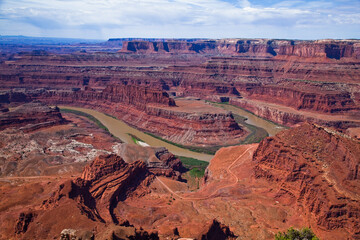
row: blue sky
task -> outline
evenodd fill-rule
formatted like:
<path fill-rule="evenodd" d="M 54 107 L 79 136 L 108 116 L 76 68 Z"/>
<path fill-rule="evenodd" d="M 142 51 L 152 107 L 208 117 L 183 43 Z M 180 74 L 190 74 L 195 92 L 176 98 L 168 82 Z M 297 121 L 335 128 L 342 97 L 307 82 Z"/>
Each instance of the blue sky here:
<path fill-rule="evenodd" d="M 52 37 L 62 37 L 100 39 L 123 37 L 185 38 L 284 38 L 291 39 L 360 38 L 360 0 L 332 0 L 328 1 L 320 0 L 273 0 L 176 0 L 0 0 L 0 35 L 18 35 Z"/>

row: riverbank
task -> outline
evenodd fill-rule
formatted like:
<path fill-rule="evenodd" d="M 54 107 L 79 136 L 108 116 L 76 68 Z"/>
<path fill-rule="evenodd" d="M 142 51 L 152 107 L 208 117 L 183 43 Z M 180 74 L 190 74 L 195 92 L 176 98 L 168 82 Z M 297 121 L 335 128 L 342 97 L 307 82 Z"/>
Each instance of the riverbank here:
<path fill-rule="evenodd" d="M 279 132 L 288 128 L 257 116 L 249 111 L 246 110 L 242 108 L 226 103 L 222 103 L 210 102 L 213 106 L 219 107 L 232 112 L 234 115 L 238 115 L 247 119 L 244 122 L 257 128 L 261 128 L 265 130 L 269 135 L 269 136 L 273 136 L 277 134 Z"/>
<path fill-rule="evenodd" d="M 120 139 L 125 143 L 134 144 L 134 142 L 130 134 L 131 134 L 141 139 L 146 143 L 153 147 L 165 147 L 171 152 L 176 155 L 193 158 L 209 162 L 213 157 L 213 155 L 203 153 L 193 152 L 189 150 L 181 148 L 166 142 L 160 140 L 142 132 L 135 128 L 131 127 L 122 121 L 106 115 L 100 112 L 90 109 L 76 107 L 64 106 L 57 106 L 61 109 L 67 109 L 79 111 L 91 115 L 99 121 L 108 129 L 111 134 Z"/>

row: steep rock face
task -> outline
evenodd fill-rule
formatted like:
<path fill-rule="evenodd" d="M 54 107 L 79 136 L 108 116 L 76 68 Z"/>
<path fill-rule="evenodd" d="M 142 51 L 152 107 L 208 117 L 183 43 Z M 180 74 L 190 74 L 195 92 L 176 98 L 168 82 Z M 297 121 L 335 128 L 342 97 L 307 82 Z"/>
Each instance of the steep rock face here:
<path fill-rule="evenodd" d="M 78 101 L 92 101 L 97 100 L 102 101 L 106 101 L 114 103 L 123 103 L 127 105 L 134 106 L 139 109 L 145 110 L 147 104 L 151 104 L 167 106 L 176 106 L 174 101 L 166 92 L 149 88 L 144 86 L 128 85 L 123 84 L 119 85 L 110 85 L 106 87 L 103 91 L 94 91 L 91 89 L 87 89 L 84 91 L 58 91 L 34 92 L 34 98 L 43 99 L 48 98 L 53 101 L 58 100 L 60 103 L 63 98 L 66 102 L 71 100 L 75 103 Z"/>
<path fill-rule="evenodd" d="M 73 199 L 81 210 L 91 219 L 103 222 L 109 222 L 118 223 L 122 216 L 117 216 L 113 211 L 119 201 L 123 201 L 137 189 L 142 189 L 139 194 L 143 194 L 147 191 L 144 187 L 148 185 L 153 179 L 146 167 L 146 163 L 139 161 L 129 164 L 125 163 L 123 159 L 115 155 L 101 155 L 83 170 L 82 177 L 72 181 L 70 180 L 60 185 L 59 190 L 54 192 L 53 196 L 44 202 L 43 209 L 51 209 L 59 205 L 63 197 Z"/>
<path fill-rule="evenodd" d="M 281 202 L 283 198 L 289 198 L 296 202 L 302 207 L 305 214 L 315 221 L 317 225 L 328 230 L 343 229 L 355 238 L 360 236 L 359 228 L 360 224 L 360 210 L 359 206 L 360 178 L 359 172 L 360 158 L 360 143 L 341 134 L 335 131 L 315 125 L 306 123 L 297 128 L 282 132 L 273 137 L 263 140 L 254 154 L 253 159 L 256 163 L 255 170 L 255 178 L 264 178 L 269 181 L 276 182 L 280 188 L 276 196 Z"/>
<path fill-rule="evenodd" d="M 333 59 L 350 58 L 354 58 L 359 59 L 358 49 L 359 47 L 358 43 L 348 42 L 333 42 L 324 40 L 322 41 L 316 41 L 313 43 L 303 43 L 296 45 L 288 45 L 280 46 L 278 54 L 281 55 L 305 57 L 309 58 L 310 57 L 320 57 L 324 58 L 324 57 Z"/>
<path fill-rule="evenodd" d="M 131 90 L 124 90 L 120 87 L 108 86 L 103 92 L 93 91 L 78 91 L 74 92 L 56 91 L 49 91 L 32 95 L 33 98 L 55 104 L 66 104 L 83 107 L 89 107 L 112 115 L 139 129 L 159 135 L 168 140 L 187 145 L 193 144 L 207 146 L 229 144 L 236 144 L 246 133 L 235 121 L 231 113 L 217 113 L 199 112 L 195 113 L 183 111 L 178 111 L 173 99 L 169 98 L 167 93 L 157 90 L 147 90 L 147 88 L 138 86 L 134 87 L 128 85 L 123 87 Z"/>
<path fill-rule="evenodd" d="M 112 102 L 120 102 L 125 103 L 130 105 L 134 105 L 140 108 L 144 109 L 144 105 L 149 104 L 147 103 L 159 104 L 167 106 L 176 106 L 175 101 L 171 98 L 169 96 L 166 92 L 153 89 L 141 86 L 131 85 L 110 85 L 105 88 L 102 92 L 102 98 L 106 100 L 110 100 Z"/>
<path fill-rule="evenodd" d="M 160 175 L 174 178 L 175 179 L 180 179 L 181 177 L 178 173 L 183 171 L 183 167 L 181 161 L 171 153 L 167 149 L 163 147 L 156 148 L 150 147 L 143 147 L 138 145 L 130 144 L 119 144 L 115 150 L 115 153 L 121 156 L 127 163 L 131 163 L 136 160 L 140 160 L 145 162 L 150 172 L 156 175 Z"/>
<path fill-rule="evenodd" d="M 246 100 L 242 99 L 230 99 L 229 103 L 235 106 L 239 106 L 240 107 L 248 110 L 260 117 L 267 119 L 285 126 L 292 126 L 300 122 L 310 121 L 312 122 L 316 119 L 312 118 L 307 118 L 301 114 L 285 112 L 268 106 L 261 106 Z"/>
<path fill-rule="evenodd" d="M 148 53 L 209 53 L 213 53 L 217 46 L 216 41 L 205 41 L 203 40 L 190 43 L 185 41 L 179 41 L 175 40 L 171 41 L 153 41 L 155 42 L 134 40 L 135 41 L 127 41 L 123 42 L 123 49 L 119 52 L 125 52 Z"/>
<path fill-rule="evenodd" d="M 359 42 L 355 40 L 338 41 L 330 40 L 308 41 L 279 40 L 263 39 L 227 39 L 225 40 L 199 40 L 192 42 L 178 40 L 148 41 L 140 40 L 124 41 L 122 50 L 119 52 L 153 53 L 195 53 L 218 54 L 225 54 L 234 55 L 238 54 L 243 55 L 265 56 L 269 57 L 278 55 L 281 56 L 295 56 L 309 58 L 329 58 L 333 59 L 350 58 L 359 59 Z"/>
<path fill-rule="evenodd" d="M 0 130 L 3 130 L 7 128 L 12 127 L 20 128 L 25 131 L 30 131 L 45 127 L 61 124 L 66 122 L 62 116 L 58 108 L 52 108 L 40 102 L 36 101 L 35 102 L 27 103 L 20 106 L 11 111 L 7 112 L 0 112 Z"/>
<path fill-rule="evenodd" d="M 310 110 L 318 112 L 331 113 L 345 111 L 343 112 L 354 110 L 360 110 L 360 108 L 355 102 L 352 98 L 350 93 L 346 92 L 337 92 L 321 93 L 300 91 L 295 89 L 273 86 L 254 86 L 247 88 L 248 96 L 249 98 L 258 99 L 266 101 L 269 101 L 298 109 L 303 109 Z"/>
<path fill-rule="evenodd" d="M 238 106 L 252 112 L 258 116 L 280 124 L 286 126 L 290 127 L 303 122 L 311 122 L 320 124 L 325 126 L 334 127 L 341 131 L 345 130 L 350 127 L 360 127 L 360 122 L 358 121 L 359 111 L 354 111 L 353 117 L 349 119 L 343 118 L 336 119 L 326 118 L 329 115 L 323 115 L 322 114 L 323 118 L 318 118 L 318 115 L 314 113 L 310 115 L 295 111 L 290 108 L 282 108 L 281 105 L 277 107 L 270 105 L 263 104 L 259 104 L 259 102 L 253 101 L 246 99 L 238 99 L 230 98 L 229 103 L 235 106 Z"/>
<path fill-rule="evenodd" d="M 30 102 L 31 100 L 31 98 L 29 96 L 22 92 L 7 91 L 3 91 L 1 92 L 0 93 L 0 103 L 6 103 L 4 104 L 13 103 L 23 103 Z"/>
<path fill-rule="evenodd" d="M 159 133 L 165 138 L 171 141 L 178 142 L 187 145 L 193 144 L 207 146 L 229 144 L 236 144 L 241 137 L 245 135 L 245 131 L 235 122 L 234 118 L 230 112 L 226 113 L 198 113 L 173 111 L 156 107 L 147 107 L 147 113 L 151 116 L 160 116 L 166 119 L 166 126 L 158 117 L 153 119 L 157 120 L 145 122 L 143 126 L 149 126 L 146 128 L 150 129 L 154 126 L 154 129 L 160 129 Z M 163 134 L 167 132 L 167 127 L 173 134 Z"/>

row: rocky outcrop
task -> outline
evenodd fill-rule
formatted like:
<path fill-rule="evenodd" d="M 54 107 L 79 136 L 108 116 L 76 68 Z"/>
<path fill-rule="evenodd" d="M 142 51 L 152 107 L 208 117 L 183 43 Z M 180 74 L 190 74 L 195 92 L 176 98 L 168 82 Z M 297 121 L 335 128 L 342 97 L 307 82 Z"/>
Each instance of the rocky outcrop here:
<path fill-rule="evenodd" d="M 0 131 L 0 177 L 6 177 L 45 176 L 61 174 L 62 176 L 66 176 L 71 173 L 76 174 L 81 173 L 84 166 L 99 155 L 113 153 L 113 147 L 120 145 L 119 140 L 115 139 L 107 132 L 85 118 L 71 114 L 65 113 L 61 115 L 66 119 L 66 124 L 56 125 L 52 125 L 31 132 L 27 126 L 18 128 L 10 128 Z M 41 120 L 41 114 L 38 114 L 39 119 Z"/>
<path fill-rule="evenodd" d="M 36 101 L 35 102 L 27 103 L 20 106 L 10 111 L 0 112 L 0 131 L 10 127 L 19 128 L 26 132 L 32 131 L 40 128 L 52 126 L 62 124 L 66 122 L 62 116 L 58 108 L 52 108 L 40 102 Z"/>
<path fill-rule="evenodd" d="M 254 171 L 256 178 L 261 178 L 277 183 L 278 191 L 276 197 L 280 202 L 284 199 L 291 199 L 301 206 L 304 214 L 315 221 L 317 225 L 328 230 L 340 229 L 345 230 L 355 239 L 360 237 L 360 210 L 359 206 L 360 180 L 359 170 L 360 160 L 360 146 L 359 142 L 333 130 L 307 123 L 299 127 L 282 132 L 273 137 L 264 139 L 260 144 L 253 157 L 256 164 Z"/>
<path fill-rule="evenodd" d="M 229 227 L 223 224 L 222 224 L 215 219 L 210 222 L 209 222 L 207 227 L 204 228 L 197 238 L 197 239 L 206 240 L 228 240 L 237 239 L 237 237 L 230 231 Z"/>
<path fill-rule="evenodd" d="M 95 240 L 94 235 L 92 232 L 84 230 L 66 229 L 65 229 L 61 232 L 59 240 Z"/>
<path fill-rule="evenodd" d="M 15 91 L 4 91 L 0 92 L 0 103 L 6 104 L 11 103 L 23 103 L 30 102 L 31 100 L 30 96 L 20 91 L 19 92 Z"/>
<path fill-rule="evenodd" d="M 180 173 L 184 171 L 181 161 L 164 147 L 155 148 L 151 147 L 143 147 L 138 145 L 130 144 L 121 144 L 114 148 L 114 152 L 119 155 L 123 158 L 126 163 L 131 163 L 137 160 L 140 160 L 146 163 L 147 167 L 152 174 L 170 177 L 178 180 L 182 179 Z"/>
<path fill-rule="evenodd" d="M 52 197 L 43 202 L 43 209 L 49 209 L 54 208 L 64 198 L 73 199 L 84 214 L 86 214 L 90 219 L 103 222 L 118 223 L 122 216 L 117 216 L 113 211 L 119 201 L 123 201 L 134 193 L 137 188 L 142 190 L 138 194 L 143 194 L 147 191 L 145 187 L 152 181 L 153 177 L 148 170 L 144 162 L 138 161 L 128 164 L 121 158 L 115 155 L 102 155 L 93 161 L 89 166 L 85 167 L 81 177 L 73 181 L 70 180 L 60 185 L 59 189 L 55 192 Z"/>
<path fill-rule="evenodd" d="M 59 185 L 58 189 L 54 191 L 51 197 L 42 202 L 41 209 L 37 214 L 38 221 L 42 222 L 46 215 L 57 212 L 61 209 L 68 208 L 74 209 L 74 205 L 79 210 L 79 214 L 86 216 L 91 222 L 108 225 L 118 225 L 114 228 L 101 230 L 103 236 L 97 236 L 96 239 L 107 239 L 111 235 L 113 239 L 133 239 L 132 237 L 139 239 L 158 239 L 157 232 L 148 232 L 141 229 L 137 229 L 121 216 L 118 211 L 114 211 L 119 202 L 123 202 L 127 199 L 136 199 L 147 194 L 151 191 L 148 187 L 155 177 L 149 170 L 146 162 L 140 160 L 127 163 L 119 156 L 113 154 L 111 155 L 101 155 L 83 169 L 82 176 L 73 180 L 68 180 Z M 35 215 L 30 215 L 22 214 L 19 223 L 19 233 L 25 233 Z M 85 235 L 83 231 L 77 231 L 73 229 L 65 229 L 61 234 L 64 239 L 75 237 L 83 236 L 94 236 L 85 231 Z M 160 158 L 165 158 L 171 162 L 171 156 L 165 156 L 167 151 L 156 151 Z M 29 234 L 33 234 L 34 228 Z M 63 214 L 74 214 L 72 212 Z"/>
<path fill-rule="evenodd" d="M 27 231 L 29 224 L 33 221 L 36 216 L 36 213 L 31 211 L 24 213 L 25 212 L 20 213 L 20 215 L 16 223 L 15 228 L 15 233 L 18 234 L 24 233 Z"/>

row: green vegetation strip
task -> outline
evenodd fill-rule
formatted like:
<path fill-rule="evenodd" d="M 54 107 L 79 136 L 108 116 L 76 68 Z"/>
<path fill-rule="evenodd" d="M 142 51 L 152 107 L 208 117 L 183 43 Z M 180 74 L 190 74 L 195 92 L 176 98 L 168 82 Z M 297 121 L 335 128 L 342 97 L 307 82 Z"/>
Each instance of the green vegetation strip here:
<path fill-rule="evenodd" d="M 260 127 L 246 123 L 247 118 L 234 113 L 232 113 L 236 122 L 241 125 L 246 127 L 250 132 L 250 133 L 244 140 L 239 143 L 241 145 L 256 143 L 258 143 L 265 138 L 269 136 L 268 132 L 264 129 Z M 220 105 L 227 105 L 235 107 L 252 114 L 254 114 L 245 109 L 229 104 L 229 102 L 219 102 L 221 103 L 216 102 L 206 101 L 212 104 L 214 106 L 220 107 L 226 110 L 228 110 L 224 108 Z M 265 119 L 263 120 L 267 121 L 272 122 L 270 121 Z"/>
<path fill-rule="evenodd" d="M 182 145 L 165 139 L 153 134 L 148 132 L 144 132 L 144 133 L 162 141 L 167 143 L 171 144 L 180 148 L 187 149 L 194 152 L 203 153 L 213 155 L 215 154 L 217 150 L 224 146 L 205 147 L 199 147 Z"/>
<path fill-rule="evenodd" d="M 269 136 L 268 132 L 264 129 L 247 123 L 244 121 L 248 120 L 244 117 L 233 113 L 234 118 L 237 123 L 246 127 L 250 132 L 250 134 L 239 144 L 244 144 L 258 143 L 265 138 Z"/>
<path fill-rule="evenodd" d="M 192 158 L 181 156 L 177 156 L 181 161 L 184 167 L 190 170 L 189 171 L 190 176 L 197 178 L 201 178 L 204 176 L 205 170 L 207 167 L 209 163 L 210 162 L 207 162 Z"/>
<path fill-rule="evenodd" d="M 281 127 L 285 129 L 289 129 L 289 127 L 280 124 L 265 118 L 259 116 L 254 114 L 254 113 L 246 109 L 235 105 L 228 104 L 226 104 L 235 108 L 237 108 L 249 113 L 250 114 L 256 116 L 256 117 L 261 119 L 265 121 L 275 125 L 276 126 Z"/>
<path fill-rule="evenodd" d="M 244 121 L 247 119 L 241 116 L 233 114 L 236 121 L 241 124 L 247 127 L 251 132 L 244 141 L 238 142 L 240 143 L 236 145 L 255 143 L 260 142 L 264 138 L 268 136 L 267 132 L 264 129 L 248 124 Z M 181 148 L 189 150 L 194 152 L 207 154 L 214 155 L 219 148 L 230 146 L 230 145 L 206 147 L 187 146 L 170 141 L 163 138 L 154 134 L 147 132 L 143 132 L 152 137 Z M 101 128 L 108 132 L 109 132 L 108 128 L 105 126 L 97 119 L 91 115 L 80 111 L 65 108 L 61 108 L 61 112 L 67 112 L 86 117 L 90 120 L 94 122 Z M 133 134 L 128 134 L 132 139 L 135 144 L 138 144 L 138 140 L 139 141 L 145 142 Z M 104 114 L 115 119 L 117 118 L 109 114 Z M 225 102 L 221 104 L 226 104 Z M 118 138 L 112 135 L 113 137 Z"/>
<path fill-rule="evenodd" d="M 121 141 L 120 139 L 112 134 L 111 133 L 108 128 L 101 123 L 98 119 L 89 114 L 85 113 L 84 112 L 71 109 L 64 108 L 60 108 L 60 111 L 64 113 L 71 113 L 76 115 L 85 117 L 89 119 L 89 120 L 93 122 L 100 128 L 104 130 L 109 133 L 112 137 L 120 141 Z"/>
<path fill-rule="evenodd" d="M 132 139 L 135 144 L 138 144 L 138 142 L 145 142 L 143 140 L 134 135 L 130 133 L 127 133 Z"/>
<path fill-rule="evenodd" d="M 60 111 L 66 113 L 70 113 L 85 117 L 94 122 L 99 128 L 103 129 L 108 132 L 109 132 L 108 128 L 105 126 L 97 119 L 91 115 L 80 111 L 65 108 L 61 108 Z"/>
<path fill-rule="evenodd" d="M 258 118 L 270 123 L 274 124 L 276 126 L 281 127 L 285 129 L 289 129 L 290 128 L 284 125 L 279 124 L 268 119 L 266 119 L 257 115 L 250 111 L 244 108 L 234 105 L 233 105 L 228 102 L 216 102 L 205 100 L 205 102 L 209 102 L 210 103 L 214 106 L 218 105 L 224 109 L 228 111 L 232 111 L 221 106 L 222 105 L 227 105 L 232 107 L 237 108 L 246 112 Z M 253 124 L 252 126 L 254 126 Z"/>

